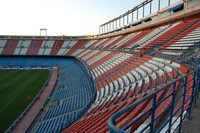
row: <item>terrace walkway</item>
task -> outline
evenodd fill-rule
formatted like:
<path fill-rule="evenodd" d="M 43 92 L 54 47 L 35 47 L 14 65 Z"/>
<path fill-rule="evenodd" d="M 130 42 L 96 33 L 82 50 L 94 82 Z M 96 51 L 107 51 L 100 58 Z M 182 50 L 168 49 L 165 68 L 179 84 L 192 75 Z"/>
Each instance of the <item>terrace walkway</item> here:
<path fill-rule="evenodd" d="M 12 132 L 17 133 L 24 133 L 30 125 L 39 112 L 42 107 L 46 101 L 48 97 L 52 91 L 54 87 L 55 83 L 56 85 L 58 70 L 56 69 L 52 69 L 51 71 L 52 73 L 50 78 L 48 82 L 48 86 L 45 86 L 44 90 L 41 94 L 39 99 L 35 102 L 31 108 L 23 118 L 12 131 Z"/>
<path fill-rule="evenodd" d="M 185 133 L 199 133 L 200 131 L 200 98 L 197 99 L 197 103 L 196 107 L 193 107 L 191 114 L 191 118 L 192 116 L 191 120 L 187 120 L 183 122 L 182 129 L 182 131 L 180 132 Z"/>

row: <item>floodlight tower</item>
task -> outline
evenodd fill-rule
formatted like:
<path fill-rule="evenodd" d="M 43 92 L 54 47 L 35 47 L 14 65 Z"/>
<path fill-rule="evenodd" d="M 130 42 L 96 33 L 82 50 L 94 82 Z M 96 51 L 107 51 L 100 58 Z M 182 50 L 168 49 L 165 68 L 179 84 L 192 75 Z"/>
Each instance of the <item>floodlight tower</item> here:
<path fill-rule="evenodd" d="M 45 36 L 47 36 L 47 28 L 40 28 L 40 37 L 42 35 L 42 31 L 46 32 L 45 33 Z"/>

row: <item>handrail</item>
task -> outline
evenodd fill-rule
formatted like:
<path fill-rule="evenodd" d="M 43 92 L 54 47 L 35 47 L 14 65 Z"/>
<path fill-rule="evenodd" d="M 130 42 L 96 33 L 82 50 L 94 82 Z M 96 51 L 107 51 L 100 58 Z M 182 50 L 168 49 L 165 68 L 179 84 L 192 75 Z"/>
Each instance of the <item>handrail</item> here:
<path fill-rule="evenodd" d="M 191 109 L 194 100 L 195 101 L 196 101 L 197 93 L 199 93 L 198 86 L 199 88 L 199 78 L 200 66 L 192 72 L 188 73 L 188 74 L 181 77 L 166 85 L 150 94 L 146 96 L 140 100 L 132 104 L 117 112 L 110 117 L 108 121 L 108 125 L 111 133 L 125 133 L 127 129 L 131 128 L 134 124 L 143 118 L 143 116 L 149 113 L 150 121 L 151 122 L 144 127 L 143 126 L 143 131 L 141 128 L 141 132 L 142 132 L 148 129 L 151 133 L 154 132 L 160 132 L 169 122 L 168 129 L 166 130 L 170 131 L 171 129 L 171 125 L 173 125 L 172 119 L 181 109 L 181 115 L 177 118 L 178 120 L 180 116 L 180 121 L 178 125 L 179 127 L 178 131 L 179 130 L 181 129 L 182 120 L 184 116 L 183 117 L 184 110 L 185 112 L 184 105 L 189 101 L 188 113 L 188 117 L 190 117 Z M 141 114 L 135 118 L 124 127 L 121 129 L 117 128 L 115 124 L 116 119 L 121 116 L 125 113 L 136 107 L 149 99 L 154 99 L 149 101 L 153 103 L 151 103 L 151 108 Z M 160 104 L 167 99 L 169 95 L 172 95 L 172 101 L 171 101 L 169 106 L 159 115 L 155 118 L 155 111 Z M 170 86 L 173 86 L 173 91 L 163 99 L 163 97 L 161 103 L 156 102 L 156 98 L 157 94 Z M 155 125 L 154 125 L 157 120 L 161 116 L 164 111 L 164 114 L 167 109 L 170 112 L 169 117 L 158 129 L 155 129 Z M 175 98 L 174 93 L 179 90 L 180 90 L 183 89 L 184 93 L 177 99 L 179 100 L 183 99 L 183 100 L 180 107 L 176 110 L 174 110 Z M 189 99 L 185 99 L 186 92 L 190 91 L 188 90 L 192 88 L 192 94 L 187 98 Z M 184 80 L 184 84 L 180 86 L 177 88 L 175 88 L 177 82 L 181 82 L 179 81 Z M 187 88 L 188 83 L 189 83 L 193 82 L 193 86 L 188 89 Z M 189 80 L 187 77 L 190 75 L 193 75 L 193 78 Z"/>

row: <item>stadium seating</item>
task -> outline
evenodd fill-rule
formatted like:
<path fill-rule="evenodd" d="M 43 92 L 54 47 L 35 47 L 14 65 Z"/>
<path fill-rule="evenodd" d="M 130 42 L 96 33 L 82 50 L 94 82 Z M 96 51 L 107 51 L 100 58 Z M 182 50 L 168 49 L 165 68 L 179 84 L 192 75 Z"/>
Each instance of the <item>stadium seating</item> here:
<path fill-rule="evenodd" d="M 56 106 L 47 108 L 46 112 L 48 112 L 42 118 L 41 122 L 40 122 L 36 131 L 37 132 L 45 132 L 54 131 L 58 132 L 62 130 L 68 126 L 80 117 L 88 108 L 91 104 L 91 103 L 94 99 L 95 95 L 95 91 L 93 87 L 92 83 L 89 78 L 85 73 L 80 62 L 76 61 L 73 59 L 53 58 L 55 59 L 47 58 L 36 58 L 38 57 L 30 58 L 22 58 L 24 57 L 18 58 L 14 57 L 10 58 L 1 57 L 0 59 L 1 61 L 0 65 L 5 67 L 9 64 L 13 67 L 30 67 L 32 66 L 37 67 L 41 66 L 45 67 L 49 67 L 53 66 L 58 65 L 60 69 L 60 76 L 58 89 L 54 93 L 51 99 L 50 106 L 52 103 L 52 105 L 56 103 Z"/>
<path fill-rule="evenodd" d="M 19 40 L 7 40 L 5 44 L 3 44 L 4 48 L 5 49 L 3 49 L 1 54 L 4 55 L 13 55 L 15 51 L 15 49 L 19 43 Z"/>
<path fill-rule="evenodd" d="M 126 51 L 133 50 L 137 51 L 141 49 L 145 52 L 146 51 L 155 45 L 164 45 L 160 48 L 163 50 L 170 50 L 187 49 L 191 46 L 194 46 L 194 39 L 196 43 L 199 41 L 198 36 L 199 20 L 197 17 L 186 22 L 177 22 L 173 24 L 168 25 L 160 26 L 156 28 L 148 29 L 132 33 L 127 34 L 103 39 L 95 40 L 92 39 L 88 40 L 66 40 L 68 41 L 58 40 L 47 41 L 37 40 L 10 40 L 4 41 L 6 40 L 1 40 L 1 54 L 4 55 L 6 54 L 13 55 L 58 55 L 75 56 L 82 53 L 87 49 L 109 50 L 117 50 L 121 51 L 124 50 Z M 188 40 L 189 37 L 191 40 Z M 170 54 L 170 51 L 167 52 Z M 192 40 L 191 36 L 193 37 Z M 187 40 L 187 42 L 184 41 Z"/>
<path fill-rule="evenodd" d="M 149 90 L 153 90 L 157 86 L 159 81 L 161 82 L 158 84 L 163 84 L 172 79 L 178 77 L 178 72 L 173 68 L 177 67 L 177 63 L 172 63 L 168 60 L 164 60 L 159 58 L 145 57 L 139 58 L 138 61 L 135 55 L 130 56 L 123 61 L 117 64 L 114 63 L 121 60 L 117 56 L 117 60 L 113 60 L 110 64 L 114 64 L 110 69 L 105 65 L 102 69 L 102 74 L 101 71 L 101 67 L 99 67 L 99 74 L 97 78 L 102 75 L 108 71 L 112 74 L 113 78 L 107 79 L 105 78 L 109 76 L 109 73 L 104 75 L 104 76 L 99 78 L 107 81 L 100 81 L 102 84 L 99 91 L 97 91 L 97 97 L 95 102 L 92 106 L 90 110 L 88 111 L 84 117 L 72 126 L 67 129 L 66 128 L 66 132 L 74 132 L 89 131 L 104 132 L 108 131 L 107 123 L 106 119 L 121 108 L 126 106 L 130 104 L 137 99 L 138 100 L 143 97 L 137 98 L 139 95 L 143 96 L 147 94 L 153 92 Z M 142 106 L 141 104 L 141 109 L 138 107 L 137 111 L 139 112 L 145 109 L 145 108 L 148 103 L 146 103 Z M 167 92 L 163 92 L 160 96 L 158 100 L 162 98 L 162 95 Z M 127 118 L 133 118 L 132 116 L 126 115 Z M 134 81 L 138 81 L 138 85 L 134 84 Z M 98 122 L 90 123 L 94 119 Z M 120 84 L 114 84 L 115 80 Z M 135 74 L 133 71 L 131 74 L 132 69 L 135 69 Z M 114 88 L 119 88 L 119 90 L 115 90 Z M 104 120 L 98 121 L 103 118 L 105 118 Z M 121 79 L 117 79 L 118 75 Z M 99 128 L 98 125 L 103 125 Z M 123 72 L 120 73 L 118 69 Z M 123 57 L 126 55 L 120 55 Z M 119 73 L 116 76 L 115 73 Z M 124 119 L 124 117 L 123 117 L 119 119 Z M 124 121 L 120 121 L 121 124 Z M 104 116 L 100 115 L 103 113 Z M 149 82 L 151 78 L 151 83 Z M 98 84 L 98 79 L 96 83 Z M 150 84 L 152 85 L 150 88 Z M 125 123 L 127 123 L 127 119 Z M 132 115 L 134 114 L 129 114 Z"/>
<path fill-rule="evenodd" d="M 199 28 L 197 29 L 192 32 L 188 34 L 184 37 L 178 41 L 168 46 L 164 47 L 163 51 L 162 49 L 162 54 L 171 55 L 179 55 L 179 56 L 183 55 L 184 50 L 186 50 L 194 48 L 198 48 L 199 46 L 200 39 L 199 32 Z M 198 44 L 195 44 L 196 43 Z"/>
<path fill-rule="evenodd" d="M 182 45 L 179 44 L 177 48 L 176 42 L 180 41 L 178 40 L 182 41 L 179 39 L 186 37 L 186 35 L 190 33 L 196 29 L 200 27 L 200 19 L 191 19 L 193 20 L 189 20 L 186 22 L 182 22 L 181 25 L 180 24 L 178 28 L 180 28 L 175 30 L 180 31 L 179 29 L 181 29 L 182 32 L 174 37 L 173 39 L 169 39 L 171 40 L 169 41 L 161 48 L 166 49 L 177 49 L 175 50 L 182 49 L 180 50 L 188 49 L 188 46 L 191 46 L 186 44 L 184 45 L 186 46 Z M 195 40 L 191 38 L 193 41 Z M 185 43 L 187 43 L 186 41 Z"/>
<path fill-rule="evenodd" d="M 182 50 L 190 49 L 190 47 L 197 47 L 195 42 L 199 42 L 199 37 L 200 23 L 199 18 L 192 18 L 185 21 L 180 20 L 172 23 L 166 23 L 123 34 L 115 35 L 107 37 L 101 37 L 81 39 L 51 39 L 47 40 L 27 39 L 14 39 L 0 40 L 0 55 L 44 55 L 39 58 L 33 56 L 28 58 L 21 57 L 0 57 L 0 66 L 5 67 L 9 65 L 13 67 L 41 67 L 59 66 L 60 75 L 57 89 L 52 96 L 46 113 L 38 123 L 36 132 L 81 132 L 108 132 L 107 119 L 115 113 L 150 94 L 162 87 L 168 84 L 182 76 L 190 72 L 190 68 L 182 64 L 172 60 L 148 55 L 148 51 L 155 47 L 162 51 L 162 54 L 172 54 L 181 55 Z M 117 118 L 116 125 L 119 129 L 124 127 L 141 113 L 151 109 L 151 99 L 148 99 L 137 107 Z M 151 116 L 150 112 L 141 120 L 131 127 L 130 131 L 141 131 L 141 128 L 150 123 Z M 171 103 L 171 97 L 168 97 L 163 103 L 156 108 L 155 117 L 160 116 L 164 109 L 165 112 Z M 171 86 L 157 94 L 156 102 L 160 102 L 166 96 L 172 92 L 173 87 Z M 71 56 L 84 62 L 88 67 L 91 73 L 91 77 L 88 76 L 86 72 L 89 71 L 78 61 L 73 59 L 59 58 L 51 58 L 47 56 Z M 190 81 L 187 86 L 188 91 L 186 98 L 190 98 L 193 81 Z M 177 100 L 175 108 L 177 111 L 180 106 L 182 100 Z M 182 84 L 178 81 L 175 85 L 175 90 Z M 180 111 L 178 111 L 174 119 L 179 119 L 180 115 Z M 156 127 L 162 120 L 160 117 L 155 123 Z M 186 102 L 184 109 L 187 110 L 190 103 Z M 167 117 L 166 113 L 162 113 L 162 118 Z M 95 90 L 94 90 L 90 77 L 94 82 Z M 194 75 L 189 75 L 188 78 L 192 79 Z M 157 55 L 160 52 L 155 51 Z"/>
<path fill-rule="evenodd" d="M 44 41 L 38 40 L 34 40 L 36 41 L 31 41 L 30 46 L 29 44 L 28 51 L 27 50 L 26 55 L 37 55 L 40 49 L 43 42 Z M 23 49 L 24 49 L 24 48 L 23 47 Z"/>

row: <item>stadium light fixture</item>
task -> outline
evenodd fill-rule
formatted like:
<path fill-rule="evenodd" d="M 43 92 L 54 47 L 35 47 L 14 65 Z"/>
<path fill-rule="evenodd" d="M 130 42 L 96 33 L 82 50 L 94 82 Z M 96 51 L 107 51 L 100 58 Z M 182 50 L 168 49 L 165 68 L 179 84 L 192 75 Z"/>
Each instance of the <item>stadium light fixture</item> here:
<path fill-rule="evenodd" d="M 40 35 L 41 37 L 43 30 L 45 32 L 45 36 L 47 36 L 47 28 L 40 28 Z"/>

